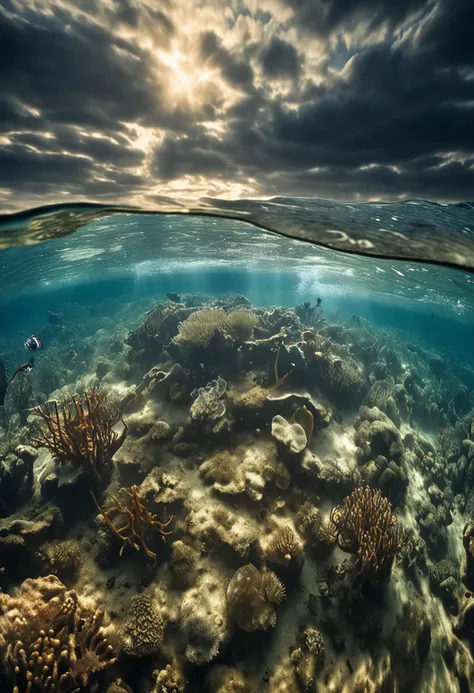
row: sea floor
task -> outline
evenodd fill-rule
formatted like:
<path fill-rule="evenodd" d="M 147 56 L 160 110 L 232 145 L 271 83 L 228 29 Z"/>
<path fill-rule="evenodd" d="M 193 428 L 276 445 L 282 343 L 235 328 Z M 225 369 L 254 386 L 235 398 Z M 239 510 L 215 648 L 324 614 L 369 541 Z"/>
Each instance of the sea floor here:
<path fill-rule="evenodd" d="M 146 693 L 391 693 L 462 693 L 474 690 L 474 598 L 474 414 L 474 369 L 446 353 L 439 353 L 404 333 L 376 328 L 356 314 L 348 320 L 326 315 L 322 304 L 258 308 L 243 296 L 174 295 L 127 304 L 110 300 L 93 307 L 72 304 L 60 314 L 52 312 L 38 334 L 45 347 L 34 353 L 33 368 L 17 371 L 8 387 L 0 419 L 0 691 L 94 691 Z M 26 360 L 23 335 L 0 345 L 8 379 Z"/>

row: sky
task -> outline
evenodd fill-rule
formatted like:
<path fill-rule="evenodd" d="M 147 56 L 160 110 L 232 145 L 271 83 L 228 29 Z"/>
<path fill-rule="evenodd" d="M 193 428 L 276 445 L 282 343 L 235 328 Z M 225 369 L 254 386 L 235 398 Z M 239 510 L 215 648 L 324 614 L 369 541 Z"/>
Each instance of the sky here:
<path fill-rule="evenodd" d="M 0 0 L 0 212 L 7 212 L 48 203 L 66 203 L 79 200 L 156 206 L 163 197 L 194 199 L 206 196 L 228 198 L 269 198 L 277 195 L 310 196 L 347 200 L 392 200 L 417 198 L 447 201 L 474 200 L 474 0 Z"/>

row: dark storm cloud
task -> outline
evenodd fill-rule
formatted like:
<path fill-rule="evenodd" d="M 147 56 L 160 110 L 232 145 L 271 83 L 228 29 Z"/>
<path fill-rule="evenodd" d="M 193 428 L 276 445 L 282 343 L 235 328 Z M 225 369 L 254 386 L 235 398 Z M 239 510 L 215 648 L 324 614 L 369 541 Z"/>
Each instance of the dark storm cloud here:
<path fill-rule="evenodd" d="M 219 69 L 223 77 L 229 85 L 250 92 L 253 88 L 253 71 L 248 62 L 235 56 L 223 46 L 221 41 L 214 32 L 209 31 L 202 34 L 200 38 L 200 52 L 202 58 Z"/>
<path fill-rule="evenodd" d="M 57 191 L 66 192 L 87 198 L 97 197 L 106 192 L 112 194 L 114 190 L 125 191 L 142 186 L 144 182 L 140 176 L 118 171 L 114 172 L 113 179 L 107 182 L 107 171 L 101 171 L 102 180 L 97 178 L 100 173 L 93 161 L 83 156 L 74 156 L 58 153 L 40 154 L 20 145 L 13 145 L 0 148 L 0 187 L 12 187 L 21 191 L 22 195 L 31 194 L 38 195 L 56 193 L 58 201 L 61 201 Z"/>
<path fill-rule="evenodd" d="M 349 199 L 354 197 L 354 190 L 357 190 L 361 198 L 374 197 L 384 198 L 393 197 L 395 191 L 404 188 L 410 193 L 406 197 L 456 200 L 460 199 L 472 200 L 474 185 L 474 169 L 458 161 L 438 168 L 425 168 L 422 172 L 414 166 L 407 167 L 401 174 L 387 166 L 378 166 L 364 170 L 334 167 L 309 174 L 291 176 L 291 184 L 300 191 L 300 195 L 330 197 Z M 403 178 L 403 185 L 399 180 Z"/>
<path fill-rule="evenodd" d="M 92 170 L 91 161 L 84 157 L 73 157 L 61 154 L 46 154 L 40 155 L 20 145 L 7 146 L 0 149 L 0 185 L 20 184 L 29 187 L 32 183 L 37 187 L 51 183 L 55 184 L 59 181 L 66 183 L 87 179 L 91 174 Z"/>
<path fill-rule="evenodd" d="M 461 1 L 454 6 L 447 0 L 438 5 L 411 36 L 398 43 L 391 40 L 361 48 L 353 57 L 342 75 L 321 86 L 304 86 L 304 99 L 297 108 L 288 109 L 283 100 L 262 101 L 262 92 L 244 99 L 227 114 L 227 136 L 218 140 L 195 131 L 173 149 L 172 166 L 158 166 L 158 174 L 174 178 L 176 172 L 192 173 L 205 152 L 208 161 L 221 161 L 215 172 L 229 173 L 231 161 L 241 172 L 258 178 L 264 192 L 337 195 L 432 196 L 453 199 L 459 194 L 472 198 L 474 172 L 467 163 L 453 162 L 443 166 L 443 156 L 474 151 L 474 80 L 464 69 L 474 64 L 474 45 L 470 33 L 474 20 L 474 3 Z M 331 27 L 356 17 L 364 17 L 370 8 L 378 15 L 385 9 L 385 22 L 398 22 L 419 6 L 417 2 L 389 3 L 360 1 L 345 4 L 325 3 L 327 21 Z M 204 36 L 203 45 L 209 55 L 213 55 L 218 44 L 214 34 Z M 278 42 L 272 41 L 265 49 L 264 56 L 271 54 Z M 268 60 L 268 69 L 278 71 L 278 62 Z M 171 145 L 165 141 L 165 152 Z"/>
<path fill-rule="evenodd" d="M 55 123 L 75 124 L 116 129 L 118 121 L 148 120 L 158 122 L 160 118 L 159 92 L 150 89 L 148 78 L 146 57 L 138 47 L 113 36 L 99 25 L 75 20 L 59 11 L 53 16 L 33 17 L 31 21 L 0 15 L 0 58 L 2 93 L 40 111 L 42 119 Z"/>
<path fill-rule="evenodd" d="M 349 27 L 361 21 L 368 23 L 370 29 L 376 29 L 385 24 L 395 26 L 404 20 L 413 13 L 432 4 L 429 0 L 307 0 L 284 0 L 285 4 L 294 11 L 294 21 L 303 29 L 313 32 L 325 39 L 336 29 Z"/>
<path fill-rule="evenodd" d="M 184 175 L 207 175 L 212 174 L 229 178 L 236 173 L 237 167 L 223 152 L 215 151 L 210 138 L 203 135 L 198 135 L 191 143 L 186 139 L 178 140 L 171 136 L 167 138 L 157 152 L 154 171 L 161 179 L 171 180 Z"/>
<path fill-rule="evenodd" d="M 60 154 L 66 152 L 73 155 L 80 155 L 89 157 L 95 162 L 105 162 L 114 166 L 135 167 L 142 163 L 144 156 L 143 152 L 131 149 L 127 140 L 118 133 L 114 135 L 117 141 L 113 141 L 98 137 L 86 137 L 76 131 L 66 127 L 56 128 L 54 138 L 29 132 L 16 134 L 11 137 L 13 144 L 23 144 L 34 148 L 45 154 L 50 153 Z"/>
<path fill-rule="evenodd" d="M 298 194 L 346 198 L 416 196 L 446 199 L 471 198 L 474 187 L 474 43 L 471 36 L 474 19 L 474 0 L 280 0 L 291 11 L 283 19 L 247 9 L 242 17 L 223 15 L 218 29 L 218 4 L 211 6 L 217 21 L 210 26 L 208 12 L 193 34 L 183 34 L 181 0 L 170 2 L 118 0 L 104 6 L 99 0 L 77 0 L 82 14 L 72 16 L 55 0 L 47 15 L 27 8 L 20 14 L 5 0 L 0 11 L 0 55 L 1 75 L 0 114 L 0 185 L 15 194 L 65 191 L 85 198 L 104 197 L 122 199 L 157 183 L 164 195 L 168 184 L 185 176 L 188 190 L 208 179 L 210 188 L 216 180 L 232 195 L 232 183 L 252 184 L 257 194 Z M 192 75 L 172 106 L 167 97 L 166 75 L 193 65 L 191 56 L 211 70 L 211 81 L 196 86 Z M 150 36 L 163 51 L 193 48 L 180 64 L 172 54 L 168 74 L 148 46 Z M 145 154 L 133 147 L 133 138 L 141 137 L 140 125 L 151 129 L 154 150 Z M 202 91 L 201 101 L 193 99 L 195 88 Z M 235 32 L 228 41 L 223 27 Z M 156 198 L 157 189 L 151 189 L 150 200 Z"/>
<path fill-rule="evenodd" d="M 140 20 L 140 12 L 136 4 L 130 0 L 114 0 L 113 7 L 113 12 L 117 20 L 133 27 L 137 27 Z"/>
<path fill-rule="evenodd" d="M 415 63 L 395 54 L 388 48 L 372 49 L 355 59 L 348 89 L 346 84 L 335 85 L 333 90 L 320 100 L 304 105 L 296 112 L 286 111 L 279 106 L 275 107 L 273 122 L 273 136 L 276 148 L 294 147 L 294 155 L 298 157 L 297 147 L 302 147 L 301 155 L 303 162 L 309 163 L 308 157 L 312 155 L 315 166 L 332 164 L 363 165 L 371 163 L 397 163 L 434 152 L 445 152 L 474 148 L 473 110 L 468 104 L 474 97 L 474 81 L 468 82 L 455 74 L 430 75 L 416 70 Z M 383 84 L 383 74 L 388 82 Z"/>
<path fill-rule="evenodd" d="M 301 66 L 299 57 L 296 48 L 291 44 L 277 37 L 273 37 L 269 44 L 264 49 L 261 56 L 263 69 L 265 76 L 271 79 L 286 78 L 297 78 Z"/>
<path fill-rule="evenodd" d="M 422 26 L 417 43 L 419 61 L 424 60 L 426 68 L 440 66 L 447 68 L 474 67 L 474 43 L 472 38 L 474 23 L 474 3 L 470 0 L 456 0 L 452 2 L 444 0 L 430 16 L 429 20 Z"/>

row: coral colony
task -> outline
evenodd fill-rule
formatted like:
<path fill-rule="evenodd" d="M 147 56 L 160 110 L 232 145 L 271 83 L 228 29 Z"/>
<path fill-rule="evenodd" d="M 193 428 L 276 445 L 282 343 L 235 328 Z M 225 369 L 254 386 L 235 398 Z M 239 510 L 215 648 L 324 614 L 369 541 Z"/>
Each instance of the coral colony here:
<path fill-rule="evenodd" d="M 243 295 L 219 299 L 171 293 L 159 300 L 122 304 L 106 301 L 90 310 L 72 303 L 64 313 L 45 315 L 44 334 L 49 345 L 29 372 L 18 373 L 8 388 L 0 414 L 0 691 L 16 693 L 460 693 L 474 690 L 474 401 L 474 370 L 394 331 L 377 329 L 359 315 L 345 321 L 326 315 L 321 298 L 290 308 L 253 306 Z M 11 346 L 4 342 L 2 356 L 8 366 Z"/>

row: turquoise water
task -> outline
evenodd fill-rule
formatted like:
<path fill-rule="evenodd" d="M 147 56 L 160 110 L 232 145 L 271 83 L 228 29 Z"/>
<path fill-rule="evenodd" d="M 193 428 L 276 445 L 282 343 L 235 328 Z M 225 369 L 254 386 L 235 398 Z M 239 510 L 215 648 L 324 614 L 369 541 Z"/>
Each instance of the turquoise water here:
<path fill-rule="evenodd" d="M 366 693 L 464 693 L 474 689 L 472 608 L 474 517 L 474 284 L 470 205 L 443 206 L 420 201 L 393 205 L 342 205 L 322 200 L 228 203 L 234 218 L 186 214 L 141 214 L 128 210 L 65 209 L 5 219 L 0 227 L 0 409 L 0 691 L 42 693 L 48 676 L 63 675 L 60 690 L 117 693 Z M 28 352 L 23 343 L 32 334 L 41 340 L 43 348 Z M 339 250 L 333 236 L 345 228 L 346 239 Z M 212 201 L 213 212 L 226 210 L 226 202 Z"/>
<path fill-rule="evenodd" d="M 91 223 L 70 236 L 50 240 L 39 245 L 8 249 L 0 257 L 0 322 L 4 336 L 37 331 L 50 311 L 60 311 L 69 302 L 90 305 L 100 300 L 113 299 L 127 303 L 146 298 L 162 298 L 170 291 L 218 296 L 241 292 L 257 305 L 292 307 L 304 301 L 314 302 L 317 296 L 324 298 L 325 311 L 348 319 L 355 312 L 377 325 L 406 330 L 438 348 L 449 348 L 468 360 L 472 359 L 474 278 L 466 271 L 421 263 L 370 258 L 336 252 L 312 244 L 285 238 L 238 221 L 202 217 L 119 215 Z"/>

